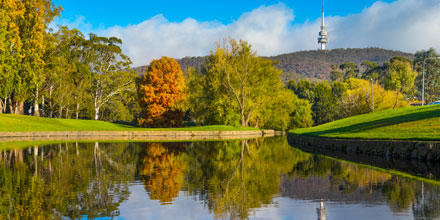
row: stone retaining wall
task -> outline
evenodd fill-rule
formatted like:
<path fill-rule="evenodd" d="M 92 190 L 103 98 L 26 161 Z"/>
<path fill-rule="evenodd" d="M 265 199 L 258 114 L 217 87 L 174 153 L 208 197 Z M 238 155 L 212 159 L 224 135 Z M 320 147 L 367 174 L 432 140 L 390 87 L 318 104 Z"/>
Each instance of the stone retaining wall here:
<path fill-rule="evenodd" d="M 37 132 L 0 132 L 0 142 L 21 141 L 71 140 L 135 140 L 139 141 L 144 140 L 202 140 L 210 139 L 215 140 L 255 138 L 265 136 L 269 137 L 274 136 L 274 130 L 245 130 L 243 131 L 59 131 Z"/>
<path fill-rule="evenodd" d="M 409 160 L 432 161 L 440 161 L 440 142 L 436 141 L 410 141 L 388 140 L 343 139 L 331 138 L 316 137 L 304 135 L 300 135 L 289 133 L 288 136 L 289 145 L 297 147 L 307 147 L 320 148 L 332 151 L 347 153 L 356 153 L 371 156 Z"/>

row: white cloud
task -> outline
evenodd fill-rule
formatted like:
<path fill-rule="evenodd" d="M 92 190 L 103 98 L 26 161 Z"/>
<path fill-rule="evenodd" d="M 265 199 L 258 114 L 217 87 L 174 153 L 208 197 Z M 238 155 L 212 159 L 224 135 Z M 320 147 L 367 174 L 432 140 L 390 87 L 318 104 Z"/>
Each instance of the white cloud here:
<path fill-rule="evenodd" d="M 237 20 L 229 24 L 223 24 L 215 21 L 209 22 L 199 22 L 191 18 L 186 19 L 181 22 L 170 22 L 162 15 L 158 15 L 138 24 L 124 27 L 116 26 L 105 29 L 99 28 L 94 31 L 101 35 L 116 36 L 122 38 L 124 52 L 132 58 L 135 66 L 148 64 L 152 59 L 167 56 L 178 58 L 186 56 L 201 56 L 206 55 L 215 47 L 215 43 L 229 37 L 246 40 L 251 43 L 260 55 L 268 56 L 295 51 L 317 49 L 317 39 L 320 23 L 319 19 L 301 24 L 294 23 L 293 10 L 282 4 L 263 6 L 244 14 Z M 399 0 L 392 3 L 377 2 L 360 13 L 341 17 L 326 17 L 330 41 L 329 48 L 365 47 L 379 47 L 413 52 L 431 47 L 440 49 L 440 17 L 438 13 L 440 9 L 440 0 Z M 81 17 L 70 26 L 83 30 L 90 31 L 90 26 Z"/>
<path fill-rule="evenodd" d="M 358 14 L 345 17 L 332 18 L 329 25 L 330 29 L 329 31 L 333 36 L 332 45 L 338 47 L 362 47 L 375 46 L 390 49 L 402 50 L 410 52 L 414 52 L 418 50 L 433 47 L 440 49 L 440 18 L 439 14 L 440 8 L 440 1 L 436 0 L 401 0 L 391 3 L 377 2 L 370 7 Z"/>

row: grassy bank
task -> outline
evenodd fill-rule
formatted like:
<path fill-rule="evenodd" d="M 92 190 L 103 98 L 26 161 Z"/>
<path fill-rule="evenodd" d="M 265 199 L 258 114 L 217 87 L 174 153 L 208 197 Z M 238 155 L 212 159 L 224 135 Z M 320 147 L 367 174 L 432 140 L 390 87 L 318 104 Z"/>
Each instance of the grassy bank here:
<path fill-rule="evenodd" d="M 5 114 L 0 114 L 0 132 L 22 132 L 45 131 L 139 131 L 211 131 L 230 131 L 251 130 L 255 130 L 255 128 L 218 125 L 210 126 L 174 128 L 140 128 L 132 126 L 113 123 L 101 121 L 87 120 L 63 119 L 58 119 L 28 116 Z"/>
<path fill-rule="evenodd" d="M 324 137 L 345 138 L 385 139 L 414 140 L 440 140 L 440 105 L 431 105 L 433 106 L 413 107 L 404 108 L 393 110 L 393 109 L 356 116 L 340 120 L 310 128 L 291 130 L 290 133 Z"/>

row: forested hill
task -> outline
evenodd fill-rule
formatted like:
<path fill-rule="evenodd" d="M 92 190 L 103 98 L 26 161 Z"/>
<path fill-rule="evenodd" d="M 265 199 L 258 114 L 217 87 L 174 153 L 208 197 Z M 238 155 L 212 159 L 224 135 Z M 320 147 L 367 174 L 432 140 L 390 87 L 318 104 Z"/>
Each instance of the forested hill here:
<path fill-rule="evenodd" d="M 177 61 L 181 67 L 181 68 L 183 71 L 184 72 L 190 67 L 196 68 L 200 66 L 204 62 L 206 57 L 185 57 L 181 59 L 177 59 Z M 146 70 L 147 66 L 139 66 L 132 69 L 134 70 L 140 74 L 143 74 Z"/>
<path fill-rule="evenodd" d="M 305 78 L 320 79 L 328 79 L 332 64 L 341 64 L 350 61 L 359 65 L 364 61 L 372 61 L 381 64 L 393 57 L 397 56 L 401 56 L 413 59 L 414 55 L 405 52 L 388 50 L 377 48 L 366 48 L 362 49 L 335 49 L 327 51 L 302 51 L 279 55 L 268 58 L 278 61 L 278 66 L 284 73 L 282 77 L 283 82 L 292 79 Z M 184 71 L 189 67 L 199 67 L 204 61 L 205 57 L 186 57 L 181 59 L 177 60 Z M 144 66 L 134 68 L 137 72 L 142 73 L 146 70 Z"/>
<path fill-rule="evenodd" d="M 393 57 L 397 56 L 401 56 L 413 59 L 415 55 L 398 51 L 387 50 L 378 48 L 367 48 L 363 49 L 337 49 L 326 51 L 303 51 L 275 56 L 270 58 L 279 62 L 279 67 L 283 70 L 284 74 L 283 82 L 288 78 L 292 78 L 304 76 L 308 78 L 323 79 L 328 79 L 332 64 L 340 64 L 351 61 L 359 65 L 364 61 L 372 61 L 381 64 Z"/>

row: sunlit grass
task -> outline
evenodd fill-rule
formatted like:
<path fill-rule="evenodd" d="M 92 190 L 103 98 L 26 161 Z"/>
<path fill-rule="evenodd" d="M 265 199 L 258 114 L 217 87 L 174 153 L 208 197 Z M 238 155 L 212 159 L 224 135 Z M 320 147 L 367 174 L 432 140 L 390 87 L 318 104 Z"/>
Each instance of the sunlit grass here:
<path fill-rule="evenodd" d="M 57 119 L 40 117 L 4 114 L 0 114 L 0 132 L 21 132 L 44 131 L 231 131 L 252 130 L 256 130 L 255 128 L 247 127 L 239 127 L 222 125 L 218 125 L 194 127 L 172 128 L 142 128 L 126 125 L 107 122 L 102 121 L 88 120 L 62 119 Z"/>
<path fill-rule="evenodd" d="M 310 128 L 292 130 L 289 132 L 296 134 L 301 134 L 315 136 L 345 138 L 387 139 L 414 140 L 440 140 L 440 105 L 431 105 L 433 106 L 413 107 L 404 108 L 393 110 L 393 109 L 356 116 L 336 121 L 322 125 Z"/>

